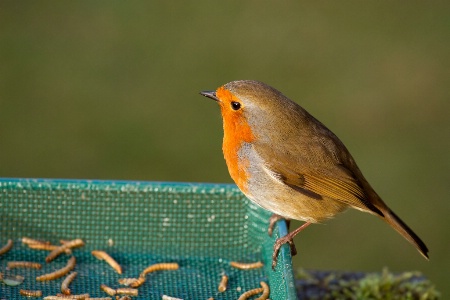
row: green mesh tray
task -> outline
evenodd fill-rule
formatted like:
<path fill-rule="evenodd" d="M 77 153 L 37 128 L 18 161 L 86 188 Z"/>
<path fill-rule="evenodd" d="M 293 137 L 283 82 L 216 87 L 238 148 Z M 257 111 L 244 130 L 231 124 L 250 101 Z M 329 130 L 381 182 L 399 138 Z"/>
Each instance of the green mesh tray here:
<path fill-rule="evenodd" d="M 26 299 L 19 295 L 19 289 L 43 290 L 43 296 L 59 294 L 62 278 L 47 282 L 37 282 L 34 277 L 64 267 L 69 257 L 63 254 L 50 264 L 45 264 L 45 258 L 48 252 L 29 249 L 19 241 L 24 236 L 58 243 L 60 239 L 82 238 L 87 246 L 72 251 L 77 260 L 75 270 L 79 274 L 70 287 L 73 294 L 89 293 L 91 297 L 103 297 L 107 296 L 100 288 L 100 283 L 119 288 L 118 278 L 137 277 L 144 268 L 152 264 L 162 262 L 177 262 L 180 266 L 179 270 L 152 273 L 148 275 L 146 283 L 139 288 L 139 296 L 134 299 L 161 299 L 163 294 L 183 299 L 237 299 L 244 291 L 258 287 L 260 281 L 266 281 L 271 288 L 270 299 L 296 299 L 290 253 L 286 245 L 282 247 L 277 268 L 274 272 L 270 267 L 273 243 L 276 238 L 287 233 L 285 222 L 278 222 L 273 237 L 268 237 L 267 228 L 270 213 L 252 204 L 234 185 L 185 183 L 90 181 L 27 179 L 0 179 L 0 248 L 11 238 L 14 242 L 13 250 L 0 257 L 0 272 L 23 275 L 26 279 L 20 286 L 13 287 L 0 283 L 0 299 Z M 94 249 L 105 250 L 123 266 L 123 274 L 119 275 L 105 263 L 94 258 L 90 253 Z M 13 260 L 42 262 L 44 267 L 40 270 L 16 269 L 6 270 L 6 263 Z M 246 271 L 233 269 L 229 265 L 229 261 L 244 261 L 253 262 L 260 260 L 264 263 L 264 268 Z M 219 294 L 217 289 L 221 276 L 225 272 L 229 277 L 228 290 Z"/>

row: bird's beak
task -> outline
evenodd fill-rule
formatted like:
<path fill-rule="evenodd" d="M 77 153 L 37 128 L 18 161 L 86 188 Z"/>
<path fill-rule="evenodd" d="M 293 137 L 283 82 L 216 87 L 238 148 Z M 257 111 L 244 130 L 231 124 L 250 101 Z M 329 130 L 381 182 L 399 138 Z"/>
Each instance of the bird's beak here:
<path fill-rule="evenodd" d="M 219 98 L 217 98 L 216 93 L 215 91 L 201 91 L 200 94 L 204 96 L 212 99 L 216 101 L 217 102 L 219 102 Z"/>

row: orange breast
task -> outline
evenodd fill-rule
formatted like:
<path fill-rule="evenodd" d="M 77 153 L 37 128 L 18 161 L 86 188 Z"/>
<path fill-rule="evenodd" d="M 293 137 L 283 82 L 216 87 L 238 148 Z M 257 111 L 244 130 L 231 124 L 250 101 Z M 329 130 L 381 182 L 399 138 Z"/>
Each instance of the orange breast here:
<path fill-rule="evenodd" d="M 254 141 L 255 137 L 245 117 L 245 107 L 238 111 L 230 110 L 230 101 L 239 101 L 227 90 L 222 87 L 217 90 L 216 94 L 221 100 L 221 111 L 223 120 L 224 136 L 222 148 L 230 175 L 240 189 L 245 193 L 247 192 L 247 183 L 250 176 L 246 170 L 248 169 L 249 162 L 247 157 L 238 157 L 239 151 L 244 143 L 250 143 Z"/>

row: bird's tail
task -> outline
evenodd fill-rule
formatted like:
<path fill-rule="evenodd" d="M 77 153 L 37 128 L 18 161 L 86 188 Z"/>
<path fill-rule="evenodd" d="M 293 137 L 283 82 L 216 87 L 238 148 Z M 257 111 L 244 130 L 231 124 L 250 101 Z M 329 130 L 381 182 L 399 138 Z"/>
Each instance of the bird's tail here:
<path fill-rule="evenodd" d="M 387 211 L 383 211 L 384 217 L 383 219 L 392 227 L 398 232 L 407 240 L 414 245 L 421 255 L 425 257 L 427 260 L 429 259 L 428 254 L 428 249 L 424 242 L 398 217 L 395 213 L 388 209 Z"/>

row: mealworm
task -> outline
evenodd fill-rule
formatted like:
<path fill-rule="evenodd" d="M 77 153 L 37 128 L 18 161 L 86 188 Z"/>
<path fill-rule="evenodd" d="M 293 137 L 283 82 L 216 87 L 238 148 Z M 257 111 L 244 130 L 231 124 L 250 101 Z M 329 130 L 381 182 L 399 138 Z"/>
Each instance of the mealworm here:
<path fill-rule="evenodd" d="M 119 294 L 135 296 L 138 296 L 138 290 L 133 288 L 118 288 L 117 290 L 116 288 L 116 293 Z"/>
<path fill-rule="evenodd" d="M 42 291 L 38 290 L 26 290 L 20 289 L 20 291 L 19 291 L 21 295 L 29 297 L 42 297 Z"/>
<path fill-rule="evenodd" d="M 177 270 L 179 267 L 178 263 L 157 263 L 159 264 L 155 264 L 148 267 L 141 273 L 140 277 L 145 277 L 146 274 L 156 271 L 165 270 Z"/>
<path fill-rule="evenodd" d="M 122 269 L 121 267 L 110 255 L 103 251 L 97 250 L 95 250 L 91 252 L 92 255 L 98 259 L 103 260 L 109 264 L 117 273 L 122 274 Z"/>
<path fill-rule="evenodd" d="M 2 273 L 0 273 L 0 278 L 3 282 L 4 283 L 9 286 L 15 286 L 19 285 L 23 282 L 25 278 L 22 276 L 18 275 L 8 276 L 4 277 Z"/>
<path fill-rule="evenodd" d="M 220 292 L 224 292 L 227 288 L 228 277 L 227 275 L 223 275 L 218 287 L 218 291 Z"/>
<path fill-rule="evenodd" d="M 39 263 L 23 261 L 12 261 L 7 263 L 7 267 L 8 269 L 19 268 L 26 268 L 41 269 L 42 267 L 43 266 Z"/>
<path fill-rule="evenodd" d="M 129 285 L 130 287 L 135 288 L 140 287 L 144 282 L 145 284 L 146 278 L 145 276 L 140 276 L 139 278 L 134 281 L 134 282 Z"/>
<path fill-rule="evenodd" d="M 57 294 L 56 296 L 61 297 L 65 299 L 73 299 L 80 300 L 87 299 L 91 299 L 89 294 L 87 292 L 86 294 L 72 295 Z"/>
<path fill-rule="evenodd" d="M 52 261 L 53 260 L 58 256 L 67 250 L 72 248 L 84 246 L 84 242 L 80 239 L 76 239 L 68 242 L 54 249 L 45 259 L 47 263 Z"/>
<path fill-rule="evenodd" d="M 118 280 L 118 283 L 122 285 L 129 286 L 135 282 L 139 280 L 140 279 L 134 278 L 122 278 Z"/>
<path fill-rule="evenodd" d="M 71 271 L 75 266 L 76 262 L 76 259 L 73 255 L 69 260 L 66 266 L 54 272 L 42 275 L 36 278 L 37 281 L 44 281 L 56 279 L 61 277 L 65 275 Z"/>
<path fill-rule="evenodd" d="M 254 300 L 264 300 L 268 299 L 270 291 L 268 284 L 262 281 L 261 280 L 260 284 L 263 289 L 263 292 L 261 296 Z"/>
<path fill-rule="evenodd" d="M 55 296 L 48 296 L 44 297 L 44 300 L 79 300 L 88 299 L 90 300 L 95 298 L 89 298 L 89 294 L 71 295 L 68 296 L 66 295 L 59 294 Z M 108 299 L 110 300 L 112 299 L 110 298 Z M 105 298 L 107 299 L 109 298 Z"/>
<path fill-rule="evenodd" d="M 255 289 L 254 289 L 247 291 L 241 295 L 238 299 L 239 300 L 245 300 L 252 296 L 263 292 L 265 290 L 262 288 L 257 288 Z"/>
<path fill-rule="evenodd" d="M 84 241 L 80 239 L 73 239 L 75 240 L 71 240 L 64 243 L 63 246 L 66 246 L 68 248 L 72 248 L 81 247 L 85 245 Z"/>
<path fill-rule="evenodd" d="M 85 299 L 90 299 L 90 296 L 87 292 L 86 294 L 74 295 L 69 296 L 72 297 L 72 298 L 80 300 Z"/>
<path fill-rule="evenodd" d="M 112 296 L 116 295 L 116 290 L 104 284 L 100 284 L 102 285 L 100 286 L 101 290 L 108 294 L 108 295 Z"/>
<path fill-rule="evenodd" d="M 60 246 L 48 244 L 34 243 L 30 244 L 27 244 L 29 248 L 33 249 L 42 250 L 47 250 L 51 251 L 56 249 L 56 248 L 60 247 Z"/>
<path fill-rule="evenodd" d="M 231 263 L 230 261 L 230 265 L 235 268 L 243 270 L 254 269 L 263 267 L 263 265 L 261 261 L 260 261 L 253 263 L 244 263 L 232 261 Z"/>
<path fill-rule="evenodd" d="M 61 292 L 66 295 L 70 295 L 71 294 L 71 290 L 69 288 L 70 283 L 72 282 L 77 275 L 77 272 L 72 272 L 74 273 L 69 274 L 64 280 L 61 285 Z"/>
<path fill-rule="evenodd" d="M 32 249 L 39 250 L 43 250 L 52 251 L 61 246 L 56 245 L 48 244 L 47 244 L 36 243 L 34 244 L 27 244 L 28 247 Z M 70 249 L 66 249 L 65 252 L 66 254 L 70 254 L 72 253 Z"/>
<path fill-rule="evenodd" d="M 2 255 L 6 253 L 10 250 L 11 250 L 11 249 L 13 245 L 13 240 L 9 239 L 6 245 L 1 248 L 0 249 L 0 255 Z"/>
<path fill-rule="evenodd" d="M 126 295 L 127 296 L 123 296 L 119 298 L 116 297 L 116 300 L 131 300 L 132 298 Z"/>
<path fill-rule="evenodd" d="M 30 238 L 26 237 L 23 237 L 21 241 L 23 241 L 21 242 L 28 245 L 31 244 L 50 244 L 50 242 L 48 241 L 43 241 Z"/>
<path fill-rule="evenodd" d="M 182 299 L 173 297 L 165 295 L 162 295 L 162 300 L 184 300 Z"/>

